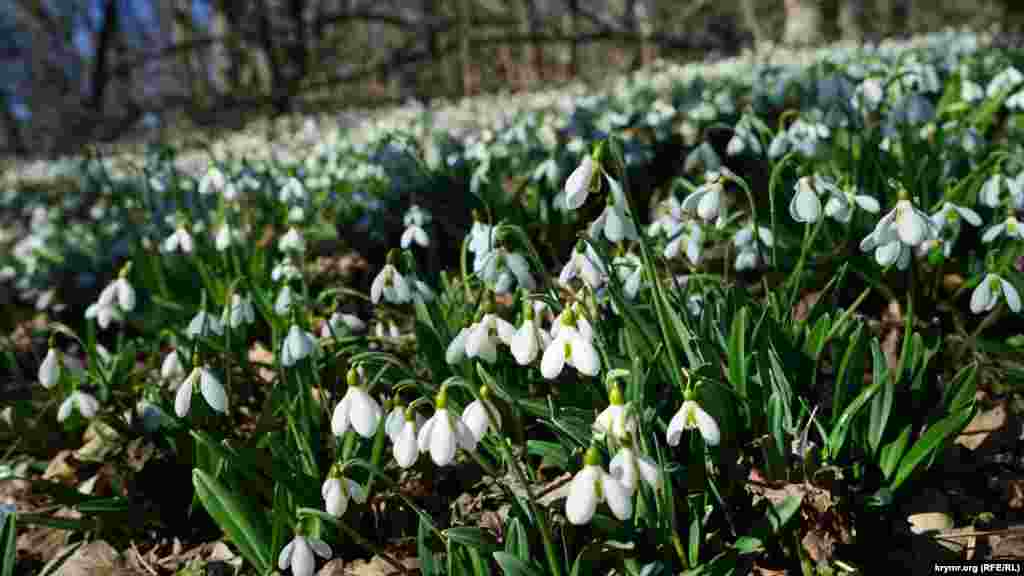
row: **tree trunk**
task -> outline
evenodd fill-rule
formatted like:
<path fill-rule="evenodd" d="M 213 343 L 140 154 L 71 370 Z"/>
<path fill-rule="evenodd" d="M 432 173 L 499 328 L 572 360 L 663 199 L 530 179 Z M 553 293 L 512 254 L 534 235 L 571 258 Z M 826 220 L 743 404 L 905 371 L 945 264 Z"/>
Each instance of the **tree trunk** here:
<path fill-rule="evenodd" d="M 118 19 L 117 0 L 106 0 L 101 27 L 98 34 L 95 62 L 91 79 L 92 90 L 89 99 L 88 106 L 97 115 L 101 114 L 103 110 L 105 92 L 108 82 L 109 55 L 111 51 L 113 40 L 118 28 Z"/>

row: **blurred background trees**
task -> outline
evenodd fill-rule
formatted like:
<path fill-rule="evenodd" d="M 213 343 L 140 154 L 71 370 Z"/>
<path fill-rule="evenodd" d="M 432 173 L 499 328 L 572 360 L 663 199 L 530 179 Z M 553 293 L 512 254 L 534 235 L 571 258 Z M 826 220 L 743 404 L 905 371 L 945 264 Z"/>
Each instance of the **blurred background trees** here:
<path fill-rule="evenodd" d="M 985 30 L 997 22 L 1003 32 L 1016 32 L 1024 18 L 1024 3 L 1014 0 L 601 0 L 5 0 L 0 11 L 0 153 L 22 155 L 70 153 L 91 142 L 114 140 L 155 127 L 180 124 L 234 126 L 254 114 L 305 112 L 454 97 L 495 90 L 522 90 L 575 77 L 592 78 L 642 66 L 658 58 L 689 60 L 731 55 L 760 41 L 804 45 L 838 39 L 873 40 L 963 25 Z"/>

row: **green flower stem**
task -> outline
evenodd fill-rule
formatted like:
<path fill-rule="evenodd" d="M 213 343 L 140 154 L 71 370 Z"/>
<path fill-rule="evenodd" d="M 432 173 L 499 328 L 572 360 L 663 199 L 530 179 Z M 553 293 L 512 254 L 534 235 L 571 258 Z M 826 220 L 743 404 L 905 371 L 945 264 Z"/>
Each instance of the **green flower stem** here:
<path fill-rule="evenodd" d="M 379 467 L 384 451 L 385 444 L 384 440 L 386 435 L 385 428 L 385 421 L 388 415 L 385 413 L 381 421 L 378 425 L 377 430 L 372 449 L 371 458 L 371 464 L 375 467 Z M 374 482 L 375 477 L 371 474 L 367 480 L 365 490 L 368 499 L 369 498 Z"/>
<path fill-rule="evenodd" d="M 379 468 L 371 464 L 360 459 L 352 459 L 341 465 L 345 467 L 352 465 L 360 467 L 368 471 L 373 478 L 375 476 L 380 478 L 389 486 L 395 489 L 395 494 L 418 515 L 420 519 L 424 521 L 428 527 L 442 542 L 446 541 L 445 535 L 435 525 L 430 515 L 425 512 L 408 497 L 402 493 L 396 482 L 381 472 Z"/>
<path fill-rule="evenodd" d="M 813 245 L 814 241 L 824 222 L 824 218 L 820 218 L 812 227 L 809 223 L 805 225 L 805 233 L 801 248 L 801 253 L 791 277 L 793 284 L 789 301 L 790 310 L 795 305 L 801 284 L 799 279 L 805 265 L 810 247 Z"/>

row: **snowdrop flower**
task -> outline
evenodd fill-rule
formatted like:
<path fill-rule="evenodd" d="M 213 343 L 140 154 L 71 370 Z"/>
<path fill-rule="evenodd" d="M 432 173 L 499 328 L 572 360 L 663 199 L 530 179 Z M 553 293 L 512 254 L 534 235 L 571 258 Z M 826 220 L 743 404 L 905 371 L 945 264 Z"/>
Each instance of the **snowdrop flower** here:
<path fill-rule="evenodd" d="M 480 321 L 471 326 L 465 338 L 465 356 L 469 358 L 479 357 L 491 364 L 497 360 L 497 346 L 499 342 L 507 343 L 511 340 L 516 331 L 515 327 L 511 324 L 493 313 L 486 313 Z"/>
<path fill-rule="evenodd" d="M 172 349 L 164 358 L 161 365 L 160 375 L 163 380 L 172 382 L 176 382 L 185 377 L 186 373 L 180 358 L 178 351 Z"/>
<path fill-rule="evenodd" d="M 305 201 L 306 196 L 306 192 L 305 188 L 299 180 L 294 177 L 290 177 L 282 187 L 279 192 L 279 200 L 283 203 L 293 202 L 301 203 Z"/>
<path fill-rule="evenodd" d="M 476 257 L 491 251 L 493 243 L 493 227 L 478 220 L 476 212 L 473 212 L 474 221 L 469 234 L 469 242 L 467 248 L 470 252 L 473 252 Z"/>
<path fill-rule="evenodd" d="M 610 177 L 606 176 L 610 190 L 605 208 L 599 216 L 589 227 L 589 234 L 592 238 L 596 238 L 602 233 L 611 243 L 618 243 L 625 239 L 632 240 L 638 240 L 637 231 L 627 205 L 625 195 L 620 184 Z"/>
<path fill-rule="evenodd" d="M 43 387 L 48 389 L 56 385 L 59 380 L 61 372 L 61 366 L 63 363 L 62 354 L 63 353 L 51 346 L 39 367 L 38 372 L 38 380 Z"/>
<path fill-rule="evenodd" d="M 608 439 L 615 445 L 624 442 L 636 435 L 638 427 L 636 417 L 631 404 L 623 402 L 621 391 L 617 383 L 612 383 L 611 389 L 609 393 L 609 406 L 599 414 L 593 426 L 594 437 L 600 441 Z"/>
<path fill-rule="evenodd" d="M 1006 177 L 1001 174 L 996 173 L 989 177 L 983 184 L 978 197 L 979 201 L 984 205 L 991 208 L 997 208 L 1000 204 L 1003 191 L 1009 188 L 1013 180 Z"/>
<path fill-rule="evenodd" d="M 451 365 L 457 364 L 463 361 L 466 356 L 465 350 L 467 337 L 471 330 L 475 327 L 475 324 L 460 329 L 460 330 L 449 344 L 446 350 L 446 362 Z"/>
<path fill-rule="evenodd" d="M 690 152 L 684 161 L 683 173 L 690 174 L 700 172 L 717 171 L 721 166 L 721 160 L 714 148 L 706 141 L 704 141 Z"/>
<path fill-rule="evenodd" d="M 305 241 L 299 232 L 293 227 L 280 239 L 278 246 L 281 252 L 292 252 L 301 253 L 305 251 Z"/>
<path fill-rule="evenodd" d="M 803 223 L 812 223 L 816 222 L 820 219 L 822 212 L 822 206 L 811 176 L 803 176 L 796 181 L 796 192 L 792 198 L 788 208 L 791 216 L 795 221 Z"/>
<path fill-rule="evenodd" d="M 195 385 L 199 384 L 201 394 L 211 409 L 226 414 L 228 409 L 228 399 L 224 387 L 220 382 L 206 366 L 195 367 L 186 379 L 177 389 L 175 400 L 175 412 L 179 418 L 183 418 L 189 413 Z"/>
<path fill-rule="evenodd" d="M 880 206 L 877 200 L 868 195 L 857 194 L 853 191 L 840 190 L 835 184 L 823 179 L 823 188 L 828 192 L 829 197 L 824 206 L 824 215 L 842 223 L 848 223 L 852 217 L 854 205 L 870 213 L 875 214 L 879 212 Z"/>
<path fill-rule="evenodd" d="M 875 230 L 883 237 L 892 239 L 892 231 L 901 242 L 909 247 L 916 247 L 926 240 L 936 238 L 936 231 L 932 222 L 928 215 L 913 205 L 910 201 L 904 197 L 898 201 L 894 209 L 882 218 L 876 226 Z"/>
<path fill-rule="evenodd" d="M 274 308 L 275 313 L 282 316 L 287 315 L 293 303 L 293 298 L 292 291 L 289 285 L 285 285 L 281 289 L 275 299 Z"/>
<path fill-rule="evenodd" d="M 736 259 L 734 265 L 735 270 L 740 271 L 744 270 L 755 269 L 762 263 L 763 253 L 773 246 L 773 235 L 768 228 L 758 226 L 756 239 L 754 232 L 754 224 L 750 222 L 736 232 L 733 238 L 733 243 L 737 250 Z"/>
<path fill-rule="evenodd" d="M 643 265 L 641 259 L 635 253 L 628 253 L 623 256 L 616 257 L 612 264 L 618 275 L 619 279 L 623 286 L 623 290 L 624 294 L 628 300 L 634 300 L 640 288 L 643 277 Z"/>
<path fill-rule="evenodd" d="M 1024 110 L 1024 89 L 1015 93 L 1006 100 L 1005 103 L 1006 108 L 1017 111 Z"/>
<path fill-rule="evenodd" d="M 581 207 L 586 200 L 593 185 L 595 175 L 599 169 L 598 165 L 589 154 L 583 157 L 580 163 L 567 179 L 564 188 L 565 200 L 565 204 L 568 210 L 575 210 Z"/>
<path fill-rule="evenodd" d="M 558 332 L 545 350 L 541 362 L 541 373 L 547 379 L 555 379 L 561 372 L 566 363 L 575 368 L 579 372 L 588 376 L 595 376 L 600 369 L 600 359 L 592 341 L 592 334 L 588 329 L 585 335 L 577 321 L 575 312 L 567 308 L 560 317 L 558 323 Z"/>
<path fill-rule="evenodd" d="M 236 231 L 232 229 L 229 223 L 225 221 L 219 228 L 214 240 L 215 247 L 217 251 L 222 252 L 229 248 L 233 241 L 239 240 L 240 234 Z"/>
<path fill-rule="evenodd" d="M 372 282 L 371 289 L 371 299 L 374 304 L 378 304 L 382 296 L 389 302 L 396 304 L 403 304 L 409 302 L 412 298 L 412 294 L 409 286 L 405 279 L 391 263 L 385 265 Z"/>
<path fill-rule="evenodd" d="M 185 227 L 180 225 L 162 242 L 162 250 L 166 253 L 171 253 L 179 251 L 186 254 L 192 253 L 193 247 L 193 241 L 192 237 Z"/>
<path fill-rule="evenodd" d="M 971 103 L 976 103 L 984 98 L 984 91 L 980 85 L 964 77 L 961 82 L 961 98 L 964 102 Z"/>
<path fill-rule="evenodd" d="M 762 146 L 760 140 L 754 132 L 750 118 L 746 114 L 735 124 L 733 135 L 727 144 L 726 154 L 730 156 L 736 156 L 741 154 L 749 148 L 753 154 L 758 155 L 762 154 Z"/>
<path fill-rule="evenodd" d="M 990 243 L 1003 234 L 1010 239 L 1019 239 L 1024 240 L 1024 228 L 1012 213 L 1001 223 L 992 226 L 985 231 L 981 239 L 983 243 Z"/>
<path fill-rule="evenodd" d="M 363 438 L 371 438 L 375 433 L 383 414 L 380 405 L 361 387 L 359 374 L 355 368 L 350 368 L 347 376 L 348 390 L 333 412 L 331 424 L 333 433 L 337 436 L 343 436 L 348 430 L 350 425 Z"/>
<path fill-rule="evenodd" d="M 386 429 L 393 444 L 393 454 L 398 465 L 404 469 L 411 467 L 416 461 L 419 455 L 418 434 L 424 423 L 422 416 L 414 414 L 403 406 L 396 406 L 389 415 L 386 424 Z"/>
<path fill-rule="evenodd" d="M 684 430 L 698 430 L 706 443 L 711 446 L 717 446 L 720 441 L 720 430 L 714 418 L 701 408 L 699 404 L 691 398 L 687 398 L 671 420 L 667 429 L 667 441 L 670 446 L 677 446 Z"/>
<path fill-rule="evenodd" d="M 219 336 L 223 334 L 223 326 L 218 318 L 204 311 L 199 311 L 191 320 L 186 330 L 186 334 L 191 340 L 199 336 L 207 336 L 212 333 Z"/>
<path fill-rule="evenodd" d="M 696 212 L 698 216 L 706 222 L 710 222 L 718 217 L 722 207 L 724 194 L 724 179 L 719 172 L 705 174 L 705 182 L 683 200 L 682 207 L 684 211 Z"/>
<path fill-rule="evenodd" d="M 911 258 L 911 248 L 900 241 L 893 230 L 887 228 L 881 230 L 877 224 L 875 230 L 861 241 L 860 246 L 861 250 L 865 252 L 873 250 L 876 262 L 881 266 L 887 267 L 895 263 L 898 269 L 905 270 L 909 265 Z"/>
<path fill-rule="evenodd" d="M 414 242 L 422 247 L 429 246 L 429 238 L 424 228 L 431 219 L 430 215 L 417 205 L 412 205 L 404 216 L 404 223 L 406 227 L 401 237 L 400 242 L 403 249 L 406 249 Z"/>
<path fill-rule="evenodd" d="M 199 185 L 199 194 L 204 196 L 215 193 L 225 191 L 229 183 L 224 173 L 217 166 L 210 166 L 206 173 L 201 179 Z M 232 194 L 237 194 L 233 190 Z"/>
<path fill-rule="evenodd" d="M 884 85 L 881 79 L 876 77 L 864 79 L 857 87 L 852 97 L 852 107 L 864 114 L 878 109 L 884 98 Z"/>
<path fill-rule="evenodd" d="M 986 88 L 986 97 L 991 98 L 995 97 L 1005 91 L 1011 90 L 1018 85 L 1024 82 L 1024 75 L 1014 67 L 1010 66 L 1003 70 L 990 81 Z"/>
<path fill-rule="evenodd" d="M 559 275 L 559 282 L 566 287 L 572 279 L 579 277 L 592 289 L 596 290 L 602 286 L 606 279 L 606 272 L 600 258 L 591 245 L 580 240 L 576 246 L 569 260 L 564 266 Z"/>
<path fill-rule="evenodd" d="M 300 205 L 296 205 L 291 207 L 288 212 L 288 222 L 295 224 L 300 223 L 304 221 L 306 217 L 304 208 Z"/>
<path fill-rule="evenodd" d="M 85 318 L 89 319 L 96 318 L 97 322 L 101 329 L 106 329 L 113 319 L 120 320 L 121 316 L 120 312 L 116 305 L 114 300 L 110 298 L 105 299 L 101 298 L 98 302 L 93 303 L 86 309 Z"/>
<path fill-rule="evenodd" d="M 662 486 L 661 477 L 656 462 L 652 459 L 644 455 L 638 455 L 629 444 L 625 444 L 613 458 L 609 466 L 610 475 L 620 482 L 630 495 L 636 491 L 641 480 L 645 482 L 654 490 L 659 490 Z"/>
<path fill-rule="evenodd" d="M 236 329 L 245 324 L 253 324 L 255 321 L 255 315 L 252 303 L 249 297 L 234 293 L 231 299 L 230 305 L 225 308 L 221 321 L 222 325 L 229 325 L 232 329 Z"/>
<path fill-rule="evenodd" d="M 606 502 L 614 515 L 623 522 L 632 516 L 632 503 L 630 491 L 617 479 L 600 468 L 600 455 L 595 447 L 589 447 L 584 457 L 584 466 L 574 477 L 569 486 L 569 492 L 565 507 L 567 519 L 573 524 L 578 525 L 587 524 L 591 519 L 599 503 Z"/>
<path fill-rule="evenodd" d="M 90 419 L 94 417 L 98 411 L 99 405 L 95 397 L 90 394 L 75 390 L 62 403 L 59 408 L 57 418 L 58 422 L 63 422 L 70 416 L 73 410 L 78 410 L 82 417 Z"/>
<path fill-rule="evenodd" d="M 333 554 L 328 544 L 319 539 L 300 535 L 296 535 L 282 550 L 278 558 L 278 569 L 283 570 L 291 569 L 293 576 L 312 576 L 315 568 L 315 562 L 314 553 L 322 558 L 329 559 Z"/>
<path fill-rule="evenodd" d="M 480 399 L 475 400 L 467 406 L 462 415 L 462 421 L 468 428 L 476 442 L 480 441 L 483 436 L 492 428 L 497 432 L 501 427 L 501 418 L 500 413 L 490 400 L 490 389 L 485 385 L 480 388 Z M 493 412 L 494 420 L 490 419 Z"/>
<path fill-rule="evenodd" d="M 289 367 L 293 365 L 298 361 L 312 354 L 316 349 L 316 341 L 313 335 L 301 329 L 297 325 L 293 324 L 290 328 L 288 333 L 282 345 L 282 365 Z"/>
<path fill-rule="evenodd" d="M 530 305 L 526 305 L 524 313 L 524 320 L 521 326 L 512 334 L 507 343 L 518 364 L 524 366 L 533 362 L 539 354 L 540 350 L 546 348 L 550 343 L 550 336 L 539 327 L 535 309 Z"/>
<path fill-rule="evenodd" d="M 134 310 L 136 302 L 136 292 L 123 274 L 127 273 L 123 271 L 121 276 L 109 284 L 101 293 L 100 300 L 106 300 L 115 302 L 122 312 L 129 312 Z M 126 265 L 125 271 L 128 269 Z"/>
<path fill-rule="evenodd" d="M 285 258 L 275 265 L 271 272 L 271 278 L 274 282 L 295 280 L 301 278 L 302 273 L 292 260 L 289 258 Z"/>
<path fill-rule="evenodd" d="M 674 259 L 681 251 L 685 252 L 687 259 L 695 266 L 699 265 L 702 260 L 703 238 L 703 229 L 699 223 L 695 221 L 689 221 L 680 226 L 674 233 L 670 234 L 671 239 L 665 246 L 663 253 L 666 259 Z"/>
<path fill-rule="evenodd" d="M 474 272 L 498 294 L 504 294 L 510 292 L 514 284 L 532 292 L 536 287 L 536 282 L 530 272 L 528 262 L 525 257 L 521 254 L 507 250 L 503 245 L 499 245 L 487 252 L 478 254 L 474 261 Z"/>
<path fill-rule="evenodd" d="M 997 305 L 1001 296 L 1005 299 L 1010 310 L 1016 313 L 1021 310 L 1021 300 L 1018 292 L 1012 284 L 995 273 L 988 273 L 973 291 L 970 302 L 970 308 L 973 313 L 977 314 L 990 311 Z"/>
<path fill-rule="evenodd" d="M 947 201 L 943 203 L 938 211 L 931 215 L 931 220 L 941 238 L 944 257 L 949 257 L 961 230 L 961 219 L 976 227 L 981 225 L 982 221 L 979 215 L 972 210 Z"/>
<path fill-rule="evenodd" d="M 351 314 L 334 312 L 327 321 L 322 324 L 320 337 L 323 339 L 330 338 L 334 335 L 343 335 L 349 332 L 363 332 L 366 328 L 366 324 L 356 316 Z"/>
<path fill-rule="evenodd" d="M 421 453 L 429 452 L 434 463 L 438 466 L 446 466 L 452 463 L 458 446 L 469 452 L 475 450 L 477 441 L 469 427 L 459 418 L 447 410 L 446 405 L 447 393 L 443 386 L 436 399 L 436 410 L 434 414 L 423 426 L 419 431 L 417 440 L 418 448 Z"/>
<path fill-rule="evenodd" d="M 338 474 L 333 474 L 322 484 L 321 495 L 325 502 L 325 512 L 339 518 L 346 512 L 350 499 L 360 504 L 366 502 L 367 494 L 359 484 Z"/>

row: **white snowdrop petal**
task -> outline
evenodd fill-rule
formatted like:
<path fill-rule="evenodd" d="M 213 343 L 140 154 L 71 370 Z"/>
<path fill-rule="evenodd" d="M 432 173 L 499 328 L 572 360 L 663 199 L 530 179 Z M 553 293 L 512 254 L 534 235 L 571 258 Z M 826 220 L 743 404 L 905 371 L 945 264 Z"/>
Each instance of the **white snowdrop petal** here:
<path fill-rule="evenodd" d="M 469 328 L 463 327 L 449 345 L 446 350 L 446 362 L 451 365 L 457 364 L 464 360 L 466 355 L 466 342 L 469 332 Z"/>
<path fill-rule="evenodd" d="M 393 450 L 396 461 L 401 468 L 408 468 L 414 464 L 419 453 L 417 442 L 415 424 L 407 420 L 394 440 L 394 445 Z"/>
<path fill-rule="evenodd" d="M 278 568 L 281 570 L 287 570 L 291 563 L 291 556 L 294 546 L 294 540 L 292 540 L 283 547 L 278 558 Z"/>
<path fill-rule="evenodd" d="M 227 413 L 228 407 L 228 399 L 224 388 L 217 378 L 207 370 L 203 368 L 200 380 L 200 390 L 202 395 L 210 407 L 216 411 L 223 413 Z"/>
<path fill-rule="evenodd" d="M 352 401 L 350 407 L 351 412 L 349 416 L 352 426 L 360 436 L 367 439 L 372 437 L 375 433 L 380 420 L 382 416 L 382 410 L 376 401 L 368 394 L 360 388 L 353 388 L 351 393 L 353 394 Z"/>
<path fill-rule="evenodd" d="M 572 524 L 581 525 L 588 523 L 592 518 L 598 504 L 597 485 L 601 472 L 596 466 L 585 466 L 573 479 L 570 485 L 565 507 L 566 517 Z"/>
<path fill-rule="evenodd" d="M 329 559 L 332 555 L 331 549 L 327 543 L 317 538 L 308 538 L 308 543 L 315 553 L 322 558 Z"/>
<path fill-rule="evenodd" d="M 332 417 L 331 423 L 332 431 L 335 436 L 343 436 L 348 430 L 350 423 L 349 414 L 351 401 L 351 397 L 347 392 L 335 408 Z"/>
<path fill-rule="evenodd" d="M 1015 287 L 1011 283 L 1004 279 L 1000 279 L 1002 290 L 1008 306 L 1015 314 L 1021 310 L 1021 303 L 1019 294 Z"/>
<path fill-rule="evenodd" d="M 361 484 L 349 479 L 343 479 L 343 485 L 347 486 L 348 493 L 352 500 L 361 504 L 367 502 L 367 495 Z"/>
<path fill-rule="evenodd" d="M 433 432 L 433 429 L 437 422 L 436 414 L 426 421 L 426 422 L 420 429 L 417 438 L 417 444 L 419 452 L 423 453 L 429 451 L 430 447 L 431 436 Z"/>
<path fill-rule="evenodd" d="M 52 388 L 58 382 L 60 375 L 60 366 L 59 355 L 54 348 L 50 348 L 39 368 L 38 373 L 38 377 L 40 384 L 46 388 Z"/>
<path fill-rule="evenodd" d="M 640 476 L 653 490 L 660 490 L 662 486 L 662 478 L 656 462 L 652 459 L 646 456 L 641 455 L 636 458 L 636 465 Z"/>
<path fill-rule="evenodd" d="M 315 561 L 312 550 L 308 543 L 304 537 L 296 537 L 294 541 L 295 545 L 293 549 L 290 564 L 293 576 L 312 576 L 315 566 Z"/>
<path fill-rule="evenodd" d="M 579 372 L 588 376 L 594 376 L 599 372 L 600 366 L 600 359 L 596 349 L 590 340 L 580 337 L 574 339 L 571 346 L 572 360 L 572 364 Z"/>
<path fill-rule="evenodd" d="M 99 408 L 98 400 L 90 394 L 82 392 L 76 392 L 77 398 L 78 408 L 83 417 L 91 419 L 95 416 Z"/>
<path fill-rule="evenodd" d="M 720 430 L 715 420 L 708 413 L 698 406 L 693 409 L 697 428 L 708 445 L 715 446 L 719 444 L 720 438 Z"/>
<path fill-rule="evenodd" d="M 546 349 L 542 357 L 540 369 L 543 377 L 550 380 L 556 378 L 561 372 L 565 364 L 564 341 L 562 338 L 556 338 Z"/>
<path fill-rule="evenodd" d="M 620 520 L 624 521 L 630 518 L 632 514 L 632 500 L 630 491 L 620 482 L 610 475 L 602 472 L 601 479 L 601 488 L 604 501 L 607 502 L 614 516 Z"/>
<path fill-rule="evenodd" d="M 669 446 L 677 446 L 685 429 L 686 417 L 685 411 L 686 405 L 684 402 L 683 407 L 678 410 L 671 420 L 667 428 L 666 440 Z"/>
<path fill-rule="evenodd" d="M 619 481 L 624 488 L 630 493 L 635 492 L 638 482 L 637 470 L 635 464 L 635 456 L 630 448 L 622 448 L 613 458 L 609 466 L 609 470 L 612 477 Z"/>
<path fill-rule="evenodd" d="M 441 409 L 436 412 L 434 418 L 436 422 L 431 432 L 429 445 L 431 457 L 434 463 L 439 466 L 446 466 L 450 464 L 454 458 L 457 446 L 457 440 L 447 409 Z"/>
<path fill-rule="evenodd" d="M 488 428 L 488 420 L 485 407 L 480 400 L 474 400 L 471 404 L 467 406 L 462 415 L 462 420 L 471 432 L 476 441 L 480 440 L 486 432 Z"/>
<path fill-rule="evenodd" d="M 59 408 L 57 418 L 58 422 L 62 422 L 67 419 L 70 415 L 74 406 L 75 397 L 74 393 L 66 398 L 61 404 Z"/>
<path fill-rule="evenodd" d="M 175 413 L 180 418 L 184 418 L 188 413 L 190 409 L 192 394 L 193 378 L 190 377 L 178 387 L 175 397 Z"/>

